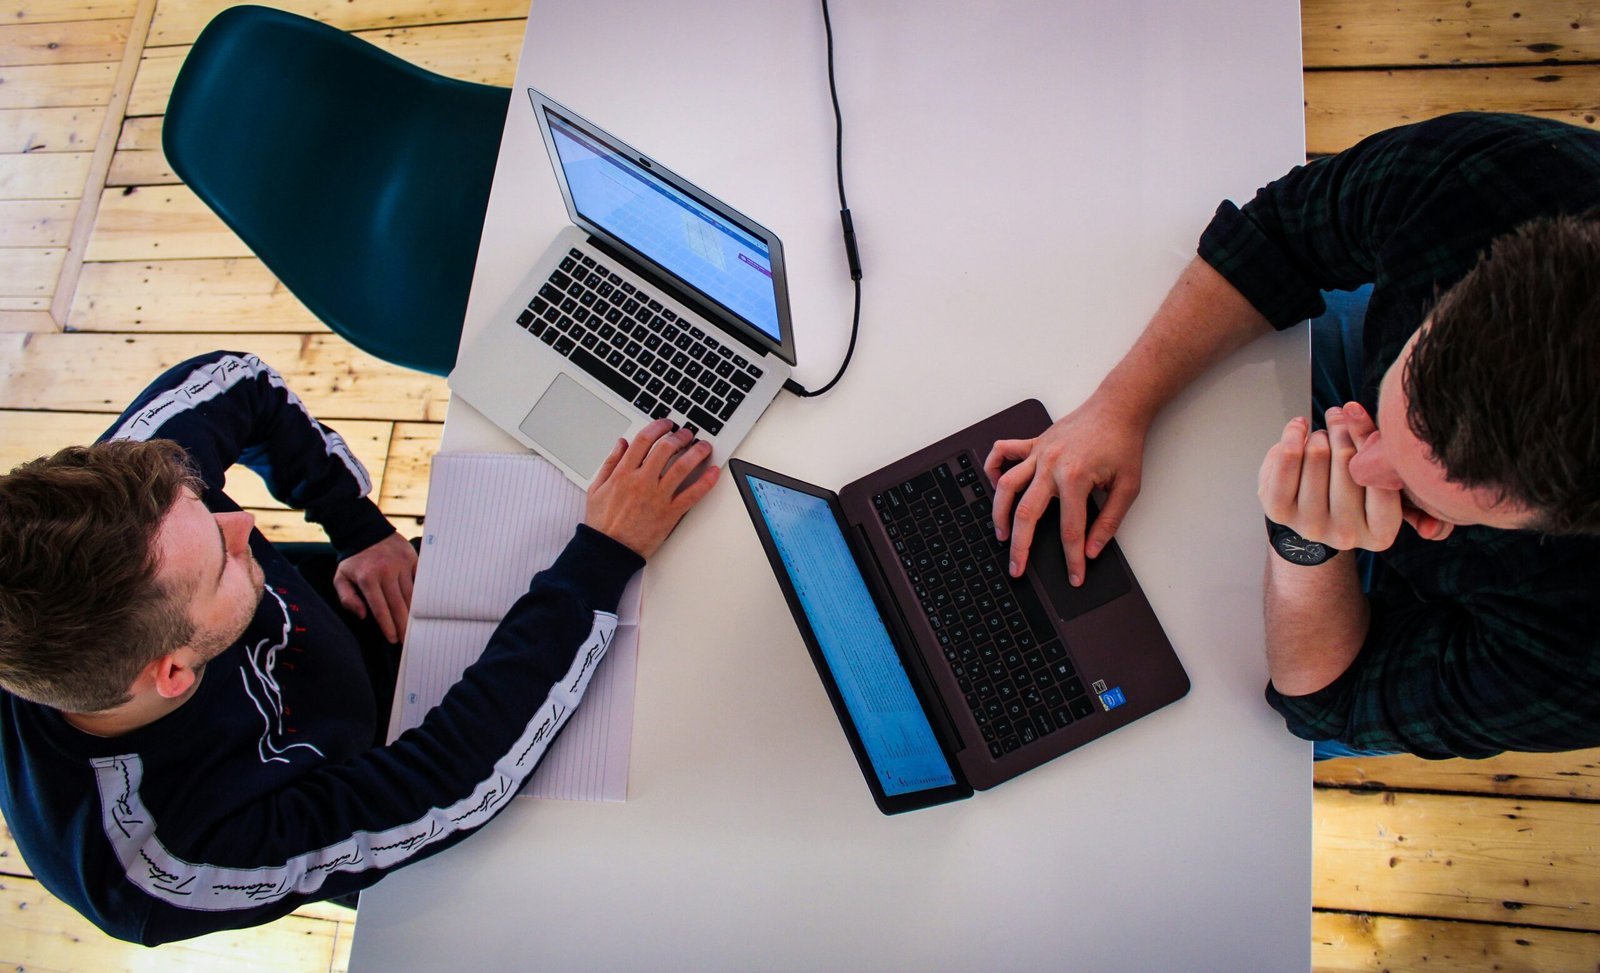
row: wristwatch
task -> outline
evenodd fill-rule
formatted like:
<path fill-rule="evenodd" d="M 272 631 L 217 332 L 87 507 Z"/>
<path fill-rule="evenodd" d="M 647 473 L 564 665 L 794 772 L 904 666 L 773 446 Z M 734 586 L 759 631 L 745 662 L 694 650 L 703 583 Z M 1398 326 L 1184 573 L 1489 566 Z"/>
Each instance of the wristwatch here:
<path fill-rule="evenodd" d="M 1273 549 L 1278 555 L 1290 563 L 1302 566 L 1313 566 L 1328 562 L 1341 551 L 1321 543 L 1307 540 L 1289 527 L 1272 521 L 1268 517 L 1266 524 L 1270 542 Z"/>

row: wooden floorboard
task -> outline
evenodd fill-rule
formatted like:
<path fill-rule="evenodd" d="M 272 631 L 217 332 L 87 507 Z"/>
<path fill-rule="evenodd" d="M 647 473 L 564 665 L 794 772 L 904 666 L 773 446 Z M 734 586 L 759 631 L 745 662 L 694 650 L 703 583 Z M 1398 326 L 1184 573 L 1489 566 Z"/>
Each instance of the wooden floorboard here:
<path fill-rule="evenodd" d="M 0 466 L 95 436 L 150 377 L 183 358 L 218 346 L 255 353 L 280 370 L 313 410 L 339 428 L 372 472 L 376 500 L 406 534 L 417 534 L 448 395 L 444 381 L 376 362 L 329 333 L 173 175 L 161 151 L 162 112 L 188 45 L 228 0 L 54 0 L 0 2 Z M 1316 767 L 1313 966 L 1322 973 L 1422 970 L 1596 970 L 1600 949 L 1600 750 L 1561 755 L 1508 755 L 1488 761 L 1423 761 L 1405 757 L 1332 761 Z M 1586 0 L 1302 0 L 1308 153 L 1335 152 L 1382 128 L 1455 110 L 1518 110 L 1594 127 L 1600 114 L 1600 6 Z M 150 951 L 107 940 L 33 881 L 0 822 L 0 963 L 30 970 L 344 969 L 354 923 L 346 912 L 323 904 L 255 931 Z M 275 5 L 317 18 L 436 71 L 483 83 L 510 83 L 528 0 L 276 0 Z M 311 540 L 320 533 L 243 474 L 227 484 L 270 537 Z M 1248 929 L 1250 917 L 1217 916 Z"/>

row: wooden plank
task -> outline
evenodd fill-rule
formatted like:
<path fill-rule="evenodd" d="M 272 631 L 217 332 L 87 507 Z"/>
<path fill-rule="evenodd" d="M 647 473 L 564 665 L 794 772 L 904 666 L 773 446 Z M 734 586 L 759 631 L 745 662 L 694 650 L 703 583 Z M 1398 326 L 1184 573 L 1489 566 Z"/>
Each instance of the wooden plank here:
<path fill-rule="evenodd" d="M 162 126 L 163 116 L 133 117 L 127 118 L 124 122 L 117 141 L 117 150 L 160 150 L 162 145 Z"/>
<path fill-rule="evenodd" d="M 298 301 L 260 261 L 252 257 L 144 262 L 86 263 L 68 321 L 70 329 L 82 331 L 158 332 L 273 332 L 326 333 L 328 328 Z"/>
<path fill-rule="evenodd" d="M 125 19 L 75 21 L 51 23 L 13 23 L 0 25 L 0 65 L 25 65 L 120 61 L 127 43 L 130 21 Z"/>
<path fill-rule="evenodd" d="M 104 119 L 104 108 L 37 108 L 0 111 L 0 152 L 10 153 L 63 152 L 92 152 Z"/>
<path fill-rule="evenodd" d="M 68 240 L 79 203 L 77 199 L 67 200 L 46 200 L 0 201 L 0 248 L 17 247 L 34 247 L 57 248 L 64 247 Z"/>
<path fill-rule="evenodd" d="M 174 185 L 182 182 L 171 169 L 162 151 L 134 151 L 118 150 L 113 157 L 106 183 L 108 187 Z"/>
<path fill-rule="evenodd" d="M 1324 761 L 1315 766 L 1315 783 L 1326 786 L 1437 791 L 1600 801 L 1600 749 L 1553 754 L 1527 754 L 1509 753 L 1485 760 L 1425 760 L 1405 755 L 1377 758 L 1353 758 Z"/>
<path fill-rule="evenodd" d="M 125 18 L 133 15 L 137 0 L 15 0 L 0 5 L 0 21 L 11 23 L 55 23 L 69 21 Z"/>
<path fill-rule="evenodd" d="M 530 0 L 273 0 L 268 5 L 300 14 L 348 31 L 352 30 L 502 19 L 526 19 Z M 150 33 L 149 46 L 191 44 L 206 24 L 221 10 L 237 4 L 231 0 L 188 0 L 180 3 L 166 2 L 160 5 Z"/>
<path fill-rule="evenodd" d="M 396 422 L 389 450 L 382 486 L 379 492 L 379 505 L 385 511 L 420 517 L 425 513 L 431 461 L 438 450 L 443 424 L 408 422 Z"/>
<path fill-rule="evenodd" d="M 105 106 L 110 101 L 117 74 L 117 63 L 93 63 L 50 65 L 31 65 L 0 67 L 0 109 Z"/>
<path fill-rule="evenodd" d="M 0 331 L 9 332 L 42 332 L 58 330 L 49 309 L 49 300 L 42 297 L 27 298 L 11 297 L 0 297 Z"/>
<path fill-rule="evenodd" d="M 86 262 L 114 260 L 147 260 L 254 256 L 250 250 L 203 201 L 184 185 L 151 188 L 109 189 L 101 194 L 97 216 L 85 255 Z"/>
<path fill-rule="evenodd" d="M 275 542 L 327 542 L 327 536 L 318 526 L 307 523 L 299 511 L 258 509 L 250 511 L 255 516 L 257 529 L 268 539 Z M 394 528 L 407 538 L 421 537 L 422 532 L 421 518 L 392 514 L 385 512 Z"/>
<path fill-rule="evenodd" d="M 0 470 L 8 470 L 23 462 L 53 453 L 67 446 L 91 443 L 105 431 L 114 417 L 104 413 L 13 411 L 0 410 Z M 341 420 L 335 427 L 368 471 L 375 486 L 383 482 L 393 424 L 387 421 L 371 420 Z M 235 467 L 226 476 L 224 491 L 243 508 L 287 509 L 270 494 L 261 478 L 247 468 Z"/>
<path fill-rule="evenodd" d="M 0 879 L 0 915 L 6 915 L 6 936 L 0 942 L 0 966 L 33 972 L 94 970 L 98 973 L 160 969 L 165 973 L 209 973 L 220 969 L 261 973 L 331 969 L 341 923 L 295 915 L 248 929 L 222 932 L 152 948 L 112 940 L 29 878 Z"/>
<path fill-rule="evenodd" d="M 13 248 L 0 252 L 0 295 L 16 297 L 49 297 L 55 289 L 65 256 L 65 250 L 60 248 Z"/>
<path fill-rule="evenodd" d="M 0 817 L 0 876 L 8 876 L 31 877 L 33 873 L 23 859 L 8 825 Z"/>
<path fill-rule="evenodd" d="M 1576 802 L 1447 795 L 1356 792 L 1319 789 L 1314 798 L 1313 902 L 1317 908 L 1534 925 L 1590 931 L 1600 930 L 1600 859 L 1595 854 L 1600 816 L 1595 805 Z"/>
<path fill-rule="evenodd" d="M 513 79 L 525 27 L 521 20 L 457 24 L 361 32 L 355 35 L 428 70 L 459 79 L 488 84 L 509 85 Z M 132 116 L 162 115 L 188 47 L 147 49 L 139 70 L 128 112 Z"/>
<path fill-rule="evenodd" d="M 1366 136 L 1391 127 L 1461 110 L 1508 111 L 1547 117 L 1592 128 L 1600 127 L 1600 64 L 1543 67 L 1515 67 L 1410 71 L 1355 71 L 1309 72 L 1304 73 L 1308 154 L 1332 153 L 1347 148 Z"/>
<path fill-rule="evenodd" d="M 106 120 L 96 141 L 83 202 L 74 225 L 58 286 L 52 300 L 51 313 L 56 322 L 63 323 L 67 320 L 98 212 L 100 198 L 94 188 L 104 186 L 115 149 L 115 144 L 138 67 L 139 58 L 154 11 L 156 0 L 137 0 L 131 18 L 127 43 L 123 56 L 116 66 L 116 83 L 106 107 Z"/>
<path fill-rule="evenodd" d="M 153 378 L 169 367 L 210 348 L 223 347 L 256 354 L 279 372 L 318 418 L 442 421 L 449 400 L 445 379 L 381 362 L 332 335 L 137 335 L 73 334 L 0 335 L 0 409 L 33 409 L 117 413 Z"/>
<path fill-rule="evenodd" d="M 1600 60 L 1600 21 L 1593 0 L 1473 0 L 1469 2 L 1400 3 L 1393 0 L 1302 0 L 1303 57 L 1306 68 L 1503 64 Z"/>
<path fill-rule="evenodd" d="M 165 157 L 161 142 L 161 127 L 164 116 L 145 116 L 125 120 L 107 184 L 111 186 L 128 186 L 169 185 L 181 182 L 172 170 Z"/>
<path fill-rule="evenodd" d="M 37 153 L 0 155 L 0 199 L 79 199 L 85 191 L 92 155 L 88 152 L 73 153 Z"/>
<path fill-rule="evenodd" d="M 1432 973 L 1478 973 L 1489 969 L 1501 973 L 1595 973 L 1595 957 L 1600 954 L 1600 935 L 1592 933 L 1343 913 L 1313 913 L 1312 969 L 1317 973 L 1386 973 L 1390 971 L 1428 970 Z"/>

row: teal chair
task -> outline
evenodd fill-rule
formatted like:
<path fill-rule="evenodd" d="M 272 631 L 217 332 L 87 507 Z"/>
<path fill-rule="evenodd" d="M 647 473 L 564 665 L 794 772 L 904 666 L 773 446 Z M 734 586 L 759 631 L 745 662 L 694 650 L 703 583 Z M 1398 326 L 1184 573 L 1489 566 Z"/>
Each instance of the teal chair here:
<path fill-rule="evenodd" d="M 241 6 L 221 12 L 200 34 L 174 85 L 164 122 L 163 147 L 173 171 L 254 251 L 287 288 L 335 332 L 377 358 L 435 374 L 445 375 L 454 364 L 510 90 L 460 81 L 425 71 L 333 27 L 267 7 Z"/>

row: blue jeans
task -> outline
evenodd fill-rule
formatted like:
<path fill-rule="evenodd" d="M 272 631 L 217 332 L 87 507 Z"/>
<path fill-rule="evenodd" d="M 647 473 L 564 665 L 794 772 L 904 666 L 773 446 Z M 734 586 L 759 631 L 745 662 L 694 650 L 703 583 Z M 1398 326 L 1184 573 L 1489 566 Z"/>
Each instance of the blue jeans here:
<path fill-rule="evenodd" d="M 1313 427 L 1324 427 L 1323 413 L 1328 409 L 1355 400 L 1363 382 L 1362 334 L 1366 308 L 1371 292 L 1371 284 L 1354 291 L 1324 292 L 1326 312 L 1311 322 L 1311 346 Z M 1314 742 L 1314 760 L 1322 760 L 1340 757 L 1386 755 L 1396 751 L 1358 750 L 1336 740 Z M 1370 552 L 1361 551 L 1357 557 L 1364 590 L 1370 590 L 1377 561 Z"/>

